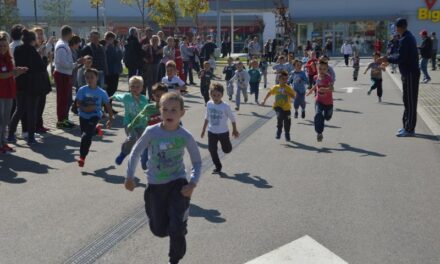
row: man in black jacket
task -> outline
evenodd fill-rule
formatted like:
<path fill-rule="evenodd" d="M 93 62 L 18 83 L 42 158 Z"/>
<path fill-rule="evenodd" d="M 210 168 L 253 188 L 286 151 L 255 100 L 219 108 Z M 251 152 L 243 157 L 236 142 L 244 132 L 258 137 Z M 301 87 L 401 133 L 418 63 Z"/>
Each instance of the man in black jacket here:
<path fill-rule="evenodd" d="M 104 89 L 105 78 L 104 76 L 108 73 L 107 62 L 106 54 L 104 46 L 100 44 L 100 33 L 94 29 L 90 33 L 90 41 L 81 51 L 81 58 L 87 55 L 91 56 L 93 60 L 92 67 L 99 71 L 98 84 L 99 87 Z"/>
<path fill-rule="evenodd" d="M 141 70 L 143 65 L 142 56 L 143 56 L 142 52 L 142 48 L 139 40 L 138 31 L 134 26 L 129 29 L 129 36 L 127 39 L 127 43 L 125 46 L 125 50 L 123 60 L 125 65 L 128 69 L 128 78 L 130 78 L 134 75 L 141 75 Z"/>
<path fill-rule="evenodd" d="M 403 128 L 401 128 L 396 136 L 401 137 L 408 137 L 415 136 L 415 131 L 417 116 L 417 107 L 420 75 L 420 71 L 418 61 L 419 59 L 416 40 L 412 33 L 407 30 L 408 25 L 406 19 L 398 18 L 395 24 L 397 31 L 400 37 L 399 44 L 398 53 L 380 58 L 377 62 L 379 63 L 386 62 L 398 64 L 400 73 L 401 73 L 403 93 L 404 110 L 403 117 Z"/>
<path fill-rule="evenodd" d="M 422 30 L 420 33 L 422 40 L 421 46 L 419 48 L 421 57 L 422 57 L 420 66 L 422 72 L 424 76 L 423 83 L 428 83 L 431 79 L 431 78 L 428 73 L 427 67 L 428 63 L 431 58 L 432 54 L 432 41 L 430 37 L 428 37 L 428 33 L 426 30 Z"/>
<path fill-rule="evenodd" d="M 208 36 L 207 38 L 207 42 L 203 45 L 201 52 L 200 61 L 200 63 L 202 66 L 204 61 L 208 61 L 213 54 L 214 56 L 215 50 L 218 47 L 212 41 L 212 36 Z"/>

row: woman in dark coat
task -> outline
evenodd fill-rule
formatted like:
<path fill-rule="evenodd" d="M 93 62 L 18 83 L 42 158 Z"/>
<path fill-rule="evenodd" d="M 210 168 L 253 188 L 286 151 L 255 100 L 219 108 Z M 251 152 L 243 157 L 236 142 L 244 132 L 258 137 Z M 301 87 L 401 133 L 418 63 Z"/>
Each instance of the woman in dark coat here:
<path fill-rule="evenodd" d="M 16 98 L 17 106 L 9 125 L 9 139 L 15 139 L 15 134 L 19 120 L 26 116 L 25 121 L 27 125 L 28 135 L 27 141 L 29 145 L 36 143 L 34 133 L 35 135 L 37 116 L 37 108 L 40 97 L 45 95 L 49 80 L 47 77 L 45 64 L 42 58 L 36 49 L 36 35 L 34 32 L 24 29 L 22 39 L 23 45 L 19 46 L 15 49 L 14 56 L 16 67 L 27 67 L 29 70 L 24 74 L 16 78 L 17 93 Z"/>

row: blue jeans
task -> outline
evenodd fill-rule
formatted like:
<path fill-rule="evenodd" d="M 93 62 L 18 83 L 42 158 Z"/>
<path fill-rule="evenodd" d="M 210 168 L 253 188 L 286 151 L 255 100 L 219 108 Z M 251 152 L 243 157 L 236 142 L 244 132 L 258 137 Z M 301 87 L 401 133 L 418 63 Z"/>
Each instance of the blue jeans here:
<path fill-rule="evenodd" d="M 192 66 L 190 65 L 190 61 L 185 61 L 183 62 L 184 66 L 184 70 L 185 78 L 184 82 L 187 83 L 187 80 L 189 74 L 189 79 L 190 83 L 194 83 L 193 79 Z"/>
<path fill-rule="evenodd" d="M 430 58 L 422 58 L 421 60 L 420 67 L 422 72 L 424 76 L 424 80 L 431 80 L 431 78 L 428 73 L 427 67 L 429 59 Z"/>
<path fill-rule="evenodd" d="M 250 92 L 255 94 L 255 99 L 256 103 L 258 101 L 259 93 L 259 82 L 251 82 L 249 83 L 250 85 Z"/>
<path fill-rule="evenodd" d="M 328 121 L 332 118 L 333 110 L 333 105 L 325 105 L 319 102 L 316 102 L 315 107 L 315 109 L 316 113 L 314 119 L 315 130 L 317 134 L 322 134 L 324 130 L 324 124 L 325 120 Z"/>

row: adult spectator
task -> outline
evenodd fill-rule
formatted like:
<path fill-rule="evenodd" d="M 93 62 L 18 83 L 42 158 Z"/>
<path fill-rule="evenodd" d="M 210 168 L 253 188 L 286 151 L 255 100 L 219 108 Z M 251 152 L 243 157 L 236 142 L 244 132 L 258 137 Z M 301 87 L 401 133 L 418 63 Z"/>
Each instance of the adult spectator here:
<path fill-rule="evenodd" d="M 129 29 L 129 36 L 127 39 L 127 43 L 125 46 L 125 50 L 123 60 L 125 65 L 128 69 L 128 79 L 134 75 L 141 75 L 142 65 L 143 64 L 142 57 L 142 47 L 139 40 L 138 31 L 134 26 Z"/>
<path fill-rule="evenodd" d="M 207 39 L 207 41 L 202 47 L 200 55 L 200 65 L 203 65 L 204 61 L 208 61 L 212 55 L 213 56 L 214 56 L 216 48 L 217 48 L 216 44 L 213 43 L 212 36 L 208 36 Z"/>
<path fill-rule="evenodd" d="M 93 64 L 92 62 L 92 67 L 98 70 L 99 74 L 98 79 L 98 86 L 104 89 L 105 80 L 105 76 L 108 71 L 106 54 L 104 46 L 100 42 L 100 33 L 93 29 L 90 33 L 90 42 L 83 48 L 81 52 L 81 56 L 83 57 L 87 55 L 92 56 Z"/>
<path fill-rule="evenodd" d="M 398 34 L 395 34 L 389 42 L 388 41 L 387 48 L 387 56 L 390 56 L 395 54 L 398 53 L 399 38 Z M 391 73 L 395 73 L 397 66 L 397 64 L 393 64 L 395 63 L 391 64 L 392 69 Z"/>
<path fill-rule="evenodd" d="M 47 67 L 49 62 L 50 46 L 47 46 L 46 38 L 44 32 L 44 31 L 41 27 L 37 27 L 32 30 L 36 33 L 36 48 L 44 63 L 46 69 L 45 76 L 46 82 L 44 82 L 43 92 L 39 98 L 36 111 L 37 111 L 36 130 L 37 133 L 45 133 L 50 130 L 44 127 L 43 114 L 45 109 L 47 93 L 48 95 L 52 90 L 49 78 L 49 75 L 47 71 Z"/>
<path fill-rule="evenodd" d="M 377 62 L 380 63 L 384 62 L 395 63 L 399 64 L 399 69 L 402 79 L 404 111 L 403 116 L 403 128 L 399 130 L 397 136 L 402 137 L 414 136 L 417 118 L 417 108 L 419 85 L 420 76 L 419 59 L 416 40 L 412 33 L 407 30 L 408 24 L 406 19 L 400 18 L 395 22 L 396 29 L 400 37 L 399 44 L 398 53 L 396 54 L 380 58 Z"/>
<path fill-rule="evenodd" d="M 76 63 L 73 60 L 72 52 L 69 46 L 69 42 L 73 36 L 73 32 L 71 26 L 63 26 L 61 29 L 61 39 L 55 44 L 54 58 L 55 68 L 53 76 L 55 80 L 57 101 L 57 128 L 72 128 L 75 124 L 68 120 L 69 98 L 69 94 L 71 100 L 73 80 L 72 73 L 73 75 L 73 69 L 83 62 L 81 57 Z"/>
<path fill-rule="evenodd" d="M 180 50 L 183 62 L 184 71 L 185 77 L 183 80 L 185 83 L 185 85 L 189 85 L 187 84 L 188 76 L 191 85 L 195 85 L 193 78 L 193 72 L 192 74 L 193 67 L 193 63 L 192 65 L 191 60 L 194 56 L 194 50 L 191 46 L 190 48 L 190 43 L 188 37 L 183 37 L 182 42 L 180 45 Z"/>
<path fill-rule="evenodd" d="M 147 94 L 149 99 L 152 100 L 152 87 L 157 81 L 158 75 L 158 71 L 159 63 L 162 57 L 161 50 L 159 46 L 159 39 L 157 35 L 153 35 L 148 43 L 145 40 L 142 47 L 144 54 L 144 64 L 143 69 L 142 76 L 144 80 L 145 91 Z"/>
<path fill-rule="evenodd" d="M 274 60 L 277 53 L 277 47 L 278 43 L 277 39 L 273 39 L 275 40 L 272 40 L 272 55 L 271 62 L 272 62 L 276 61 Z"/>
<path fill-rule="evenodd" d="M 438 40 L 436 36 L 436 32 L 432 32 L 431 34 L 432 46 L 432 55 L 431 59 L 432 65 L 432 69 L 433 71 L 436 70 L 437 65 L 436 64 L 438 48 Z"/>
<path fill-rule="evenodd" d="M 119 77 L 122 72 L 122 65 L 121 61 L 123 56 L 122 57 L 122 52 L 116 44 L 116 35 L 112 32 L 106 32 L 104 36 L 105 42 L 105 46 L 107 62 L 107 67 L 108 71 L 105 77 L 105 81 L 107 86 L 107 93 L 109 97 L 113 96 L 117 90 L 119 81 Z"/>
<path fill-rule="evenodd" d="M 265 43 L 263 48 L 264 52 L 264 57 L 266 58 L 267 62 L 271 63 L 272 61 L 273 55 L 273 51 L 272 40 L 270 39 L 268 39 L 266 43 Z"/>
<path fill-rule="evenodd" d="M 174 38 L 172 37 L 168 37 L 167 40 L 167 44 L 163 49 L 163 55 L 159 65 L 159 79 L 162 80 L 166 73 L 166 69 L 165 66 L 168 61 L 173 60 L 174 62 L 175 58 L 175 49 Z"/>
<path fill-rule="evenodd" d="M 164 48 L 167 44 L 167 43 L 165 35 L 163 31 L 158 31 L 157 34 L 158 38 L 159 36 L 160 42 L 159 46 L 161 49 Z"/>
<path fill-rule="evenodd" d="M 225 58 L 227 55 L 227 42 L 226 38 L 224 38 L 221 44 L 221 51 L 222 55 L 221 58 Z"/>
<path fill-rule="evenodd" d="M 10 36 L 12 40 L 12 41 L 9 45 L 10 50 L 12 57 L 14 54 L 15 48 L 18 46 L 22 45 L 22 39 L 21 41 L 22 35 L 22 30 L 26 28 L 24 26 L 20 24 L 15 24 L 17 25 L 13 25 L 11 29 Z"/>
<path fill-rule="evenodd" d="M 249 55 L 249 59 L 253 59 L 254 57 L 259 58 L 261 55 L 261 45 L 259 44 L 259 40 L 257 36 L 256 35 L 250 43 L 249 43 L 248 47 Z"/>
<path fill-rule="evenodd" d="M 431 79 L 428 72 L 427 67 L 428 63 L 432 56 L 432 40 L 428 37 L 428 33 L 425 29 L 420 32 L 421 39 L 422 37 L 422 42 L 419 48 L 421 57 L 420 67 L 422 72 L 424 76 L 423 83 L 428 83 Z"/>
<path fill-rule="evenodd" d="M 332 41 L 331 39 L 327 39 L 325 46 L 325 54 L 328 56 L 332 55 L 333 51 L 333 46 Z"/>
<path fill-rule="evenodd" d="M 349 58 L 351 55 L 353 53 L 351 44 L 347 41 L 345 41 L 343 45 L 341 47 L 341 52 L 344 56 L 345 64 L 347 67 L 349 64 Z"/>
<path fill-rule="evenodd" d="M 32 144 L 36 143 L 35 138 L 37 111 L 36 111 L 39 99 L 45 92 L 48 80 L 46 67 L 40 55 L 35 47 L 36 45 L 36 33 L 25 29 L 22 32 L 22 40 L 23 44 L 15 48 L 14 55 L 16 67 L 24 67 L 28 68 L 28 71 L 22 75 L 16 78 L 17 91 L 16 100 L 16 108 L 9 125 L 9 132 L 8 141 L 15 141 L 15 134 L 19 120 L 25 115 L 26 117 L 27 130 L 28 132 L 27 143 Z"/>

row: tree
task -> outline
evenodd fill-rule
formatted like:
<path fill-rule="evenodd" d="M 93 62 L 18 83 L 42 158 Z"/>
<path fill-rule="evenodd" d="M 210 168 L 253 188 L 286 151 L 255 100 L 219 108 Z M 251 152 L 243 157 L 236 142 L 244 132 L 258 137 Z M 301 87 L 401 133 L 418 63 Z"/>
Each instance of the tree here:
<path fill-rule="evenodd" d="M 146 0 L 120 0 L 121 3 L 127 5 L 136 9 L 140 12 L 142 19 L 142 27 L 145 28 L 145 11 L 148 4 L 148 1 Z"/>
<path fill-rule="evenodd" d="M 50 25 L 55 25 L 59 26 L 63 25 L 67 23 L 70 17 L 71 11 L 71 6 L 72 0 L 44 0 L 41 6 L 41 8 L 45 11 L 47 18 L 48 21 Z"/>
<path fill-rule="evenodd" d="M 200 25 L 199 22 L 199 15 L 205 13 L 209 11 L 209 1 L 207 0 L 178 0 L 180 10 L 182 10 L 182 15 L 185 17 L 191 17 L 193 21 L 197 28 L 198 29 Z"/>
<path fill-rule="evenodd" d="M 179 15 L 178 7 L 176 1 L 177 0 L 149 0 L 148 5 L 150 9 L 149 14 L 150 18 L 155 22 L 161 27 L 168 25 L 172 25 L 175 30 L 177 26 L 177 22 Z"/>
<path fill-rule="evenodd" d="M 19 22 L 18 8 L 14 4 L 8 3 L 11 1 L 5 0 L 0 0 L 0 27 L 3 27 L 8 30 L 13 25 Z"/>
<path fill-rule="evenodd" d="M 97 29 L 99 29 L 99 7 L 102 6 L 103 2 L 103 0 L 90 0 L 90 3 L 92 8 L 96 8 L 96 15 Z"/>

